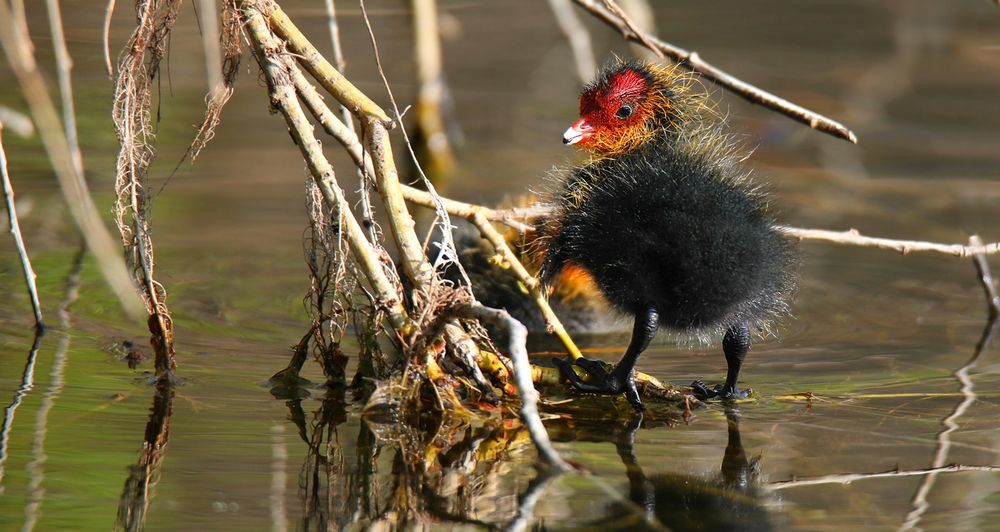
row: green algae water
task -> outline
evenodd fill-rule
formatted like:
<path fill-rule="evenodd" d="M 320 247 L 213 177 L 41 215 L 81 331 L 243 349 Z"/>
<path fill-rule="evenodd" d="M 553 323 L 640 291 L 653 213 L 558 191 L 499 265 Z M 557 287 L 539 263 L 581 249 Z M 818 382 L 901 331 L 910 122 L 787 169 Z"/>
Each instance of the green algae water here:
<path fill-rule="evenodd" d="M 171 41 L 169 66 L 161 79 L 153 228 L 159 271 L 175 321 L 181 386 L 162 396 L 149 384 L 150 360 L 131 369 L 119 346 L 126 340 L 148 352 L 144 325 L 126 320 L 90 257 L 79 255 L 80 243 L 37 139 L 23 139 L 5 130 L 5 146 L 50 332 L 36 342 L 13 242 L 0 236 L 0 406 L 5 407 L 0 458 L 0 530 L 76 530 L 381 529 L 657 529 L 694 530 L 992 529 L 1000 516 L 1000 472 L 946 466 L 1000 466 L 1000 339 L 992 335 L 976 270 L 968 259 L 804 243 L 793 315 L 774 338 L 757 342 L 744 367 L 741 383 L 754 389 L 754 399 L 729 410 L 716 403 L 688 412 L 653 404 L 641 419 L 621 400 L 582 398 L 564 390 L 544 390 L 543 414 L 557 449 L 590 473 L 548 477 L 535 471 L 535 452 L 523 431 L 497 417 L 418 433 L 363 412 L 352 394 L 313 389 L 310 397 L 291 401 L 272 397 L 262 383 L 284 365 L 307 325 L 303 302 L 308 282 L 302 255 L 305 170 L 280 118 L 271 115 L 256 65 L 247 57 L 216 137 L 194 165 L 176 166 L 203 115 L 204 68 L 195 13 L 186 5 Z M 767 184 L 784 223 L 889 237 L 963 243 L 975 232 L 987 242 L 1000 241 L 1000 106 L 1000 12 L 990 3 L 925 2 L 804 5 L 773 2 L 655 5 L 659 34 L 749 81 L 841 121 L 856 131 L 862 143 L 853 147 L 717 90 L 733 130 L 748 148 L 755 179 Z M 576 156 L 558 140 L 576 114 L 578 85 L 567 46 L 543 2 L 441 1 L 446 72 L 464 138 L 458 175 L 447 187 L 448 196 L 492 204 L 540 187 L 547 170 Z M 87 175 L 99 205 L 109 215 L 116 148 L 100 42 L 103 4 L 63 1 Z M 676 345 L 661 337 L 639 361 L 638 369 L 677 384 L 724 378 L 725 362 L 717 346 Z M 414 98 L 409 17 L 401 2 L 369 2 L 387 74 L 403 104 Z M 351 78 L 379 102 L 385 101 L 357 6 L 343 3 L 341 23 Z M 324 52 L 328 45 L 322 1 L 290 0 L 281 4 Z M 27 1 L 39 62 L 50 69 L 52 54 L 44 8 Z M 587 354 L 616 361 L 628 340 L 625 334 L 578 338 Z M 617 36 L 589 20 L 599 59 L 629 52 Z M 25 107 L 5 62 L 0 65 L 0 106 Z M 112 30 L 113 54 L 130 32 L 132 6 L 120 3 Z M 349 161 L 327 141 L 337 171 L 351 176 Z M 304 375 L 321 383 L 320 370 L 310 362 Z M 414 468 L 414 452 L 427 453 L 426 467 Z"/>

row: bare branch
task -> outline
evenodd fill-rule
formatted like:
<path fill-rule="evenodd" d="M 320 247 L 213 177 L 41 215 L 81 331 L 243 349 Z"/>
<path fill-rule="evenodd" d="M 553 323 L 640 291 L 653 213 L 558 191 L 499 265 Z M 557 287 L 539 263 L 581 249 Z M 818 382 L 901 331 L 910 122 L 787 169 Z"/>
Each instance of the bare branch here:
<path fill-rule="evenodd" d="M 366 168 L 362 163 L 358 161 L 359 196 L 361 201 L 362 221 L 372 243 L 378 240 L 378 229 L 375 221 L 370 196 L 370 178 L 365 176 L 374 176 L 370 165 Z M 325 0 L 327 16 L 335 67 L 342 75 L 346 75 L 346 64 L 340 40 L 339 26 L 337 21 L 336 8 L 334 0 Z M 356 139 L 356 131 L 350 110 L 340 104 L 339 109 L 341 120 L 352 138 Z M 309 106 L 311 112 L 319 118 L 316 111 Z M 298 91 L 298 83 L 296 85 Z"/>
<path fill-rule="evenodd" d="M 291 50 L 299 61 L 314 78 L 332 95 L 360 119 L 367 115 L 386 123 L 392 122 L 385 111 L 352 84 L 323 57 L 281 9 L 275 6 L 268 19 L 271 26 L 275 33 L 287 42 Z"/>
<path fill-rule="evenodd" d="M 578 5 L 607 24 L 619 30 L 626 40 L 648 44 L 652 50 L 662 53 L 684 67 L 694 71 L 747 100 L 786 115 L 815 129 L 857 144 L 857 136 L 840 123 L 756 87 L 702 60 L 697 52 L 685 50 L 638 30 L 633 30 L 626 22 L 595 0 L 572 0 Z"/>
<path fill-rule="evenodd" d="M 933 252 L 965 258 L 978 254 L 991 255 L 1000 253 L 1000 242 L 995 243 L 972 245 L 938 243 L 925 241 L 894 239 L 862 235 L 855 229 L 844 231 L 837 231 L 774 225 L 775 229 L 789 236 L 802 240 L 813 240 L 860 247 L 871 247 L 892 250 L 907 254 L 915 252 Z M 514 228 L 531 229 L 530 222 L 552 213 L 552 207 L 545 205 L 537 205 L 525 208 L 495 209 L 442 197 L 442 200 L 452 214 L 467 217 L 477 210 L 482 212 L 490 220 L 507 224 Z M 403 188 L 407 200 L 417 204 L 428 206 L 429 199 L 423 191 Z"/>
<path fill-rule="evenodd" d="M 638 39 L 641 44 L 650 50 L 661 59 L 665 58 L 664 53 L 649 40 L 649 36 L 635 24 L 620 6 L 613 0 L 602 0 L 605 7 L 615 15 L 634 36 Z"/>
<path fill-rule="evenodd" d="M 78 138 L 71 75 L 73 63 L 67 47 L 64 33 L 59 0 L 46 0 L 46 4 L 50 21 L 50 28 L 53 40 L 58 76 L 58 80 L 62 101 L 62 111 L 65 134 L 78 175 L 84 175 L 83 159 Z"/>
<path fill-rule="evenodd" d="M 774 226 L 777 230 L 801 240 L 816 240 L 862 247 L 873 247 L 898 251 L 905 255 L 912 252 L 934 252 L 966 258 L 978 253 L 989 255 L 1000 252 L 1000 243 L 993 243 L 980 245 L 945 244 L 921 241 L 901 240 L 866 236 L 862 235 L 854 228 L 847 231 L 836 231 L 800 228 L 785 226 Z"/>
<path fill-rule="evenodd" d="M 582 23 L 573 10 L 569 0 L 548 0 L 557 24 L 569 43 L 572 53 L 578 76 L 581 82 L 588 82 L 597 74 L 597 65 L 593 54 L 589 30 Z"/>
<path fill-rule="evenodd" d="M 563 460 L 552 444 L 537 411 L 538 394 L 532 383 L 532 372 L 526 349 L 527 329 L 504 310 L 486 307 L 479 304 L 456 307 L 456 313 L 477 319 L 486 323 L 491 323 L 508 331 L 510 356 L 514 365 L 515 381 L 521 401 L 520 415 L 543 461 L 559 471 L 571 471 L 571 466 Z"/>
<path fill-rule="evenodd" d="M 300 149 L 310 171 L 325 199 L 340 217 L 352 252 L 361 266 L 381 305 L 387 310 L 389 319 L 395 329 L 405 336 L 409 336 L 413 331 L 413 325 L 384 270 L 378 253 L 367 240 L 362 229 L 353 215 L 335 176 L 334 170 L 322 152 L 322 147 L 314 135 L 312 126 L 303 112 L 296 98 L 289 74 L 295 67 L 286 58 L 281 56 L 282 47 L 269 30 L 262 14 L 247 0 L 240 2 L 245 11 L 246 24 L 258 60 L 268 79 L 272 104 L 282 113 L 292 135 Z M 330 88 L 338 94 L 343 87 L 333 84 Z M 343 83 L 348 83 L 342 76 Z"/>
<path fill-rule="evenodd" d="M 205 57 L 206 77 L 209 91 L 214 91 L 223 85 L 222 72 L 222 54 L 220 44 L 220 34 L 218 13 L 214 0 L 197 0 L 197 5 L 199 9 L 202 44 Z"/>
<path fill-rule="evenodd" d="M 0 2 L 0 41 L 21 88 L 60 186 L 68 208 L 111 289 L 130 318 L 138 320 L 144 315 L 141 304 L 116 245 L 97 210 L 83 177 L 77 170 L 76 164 L 45 81 L 30 51 L 31 44 L 21 32 L 6 2 Z"/>
<path fill-rule="evenodd" d="M 40 334 L 44 329 L 42 313 L 37 293 L 36 280 L 36 275 L 32 267 L 20 230 L 16 209 L 14 191 L 8 173 L 6 156 L 2 141 L 3 122 L 0 122 L 0 177 L 2 181 L 3 194 L 8 214 L 9 230 L 13 237 L 21 262 L 23 274 L 34 313 L 36 325 L 36 332 Z"/>
<path fill-rule="evenodd" d="M 421 147 L 426 149 L 426 164 L 429 173 L 438 179 L 450 176 L 455 170 L 455 159 L 448 133 L 449 128 L 446 123 L 445 112 L 450 102 L 448 89 L 445 80 L 438 23 L 437 0 L 411 0 L 414 46 L 414 54 L 418 89 L 417 99 L 414 106 L 414 135 L 422 140 Z"/>

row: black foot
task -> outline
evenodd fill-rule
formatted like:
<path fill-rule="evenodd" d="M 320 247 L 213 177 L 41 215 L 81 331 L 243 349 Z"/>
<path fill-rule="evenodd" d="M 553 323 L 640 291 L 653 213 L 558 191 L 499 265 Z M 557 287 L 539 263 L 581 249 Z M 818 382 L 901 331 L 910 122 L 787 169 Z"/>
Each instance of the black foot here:
<path fill-rule="evenodd" d="M 748 397 L 751 391 L 748 389 L 741 391 L 733 387 L 727 389 L 724 385 L 717 385 L 710 389 L 703 381 L 698 380 L 691 383 L 690 387 L 692 388 L 694 396 L 698 399 L 703 401 L 708 399 L 717 398 L 723 401 L 734 401 L 738 399 L 744 399 Z"/>
<path fill-rule="evenodd" d="M 645 408 L 640 399 L 634 377 L 634 371 L 629 371 L 627 375 L 621 375 L 616 368 L 609 372 L 606 364 L 602 362 L 581 358 L 576 360 L 575 365 L 581 367 L 590 377 L 590 382 L 584 381 L 574 370 L 571 362 L 561 359 L 555 359 L 554 363 L 564 377 L 578 390 L 589 393 L 615 395 L 624 393 L 630 404 L 638 411 L 642 412 Z"/>

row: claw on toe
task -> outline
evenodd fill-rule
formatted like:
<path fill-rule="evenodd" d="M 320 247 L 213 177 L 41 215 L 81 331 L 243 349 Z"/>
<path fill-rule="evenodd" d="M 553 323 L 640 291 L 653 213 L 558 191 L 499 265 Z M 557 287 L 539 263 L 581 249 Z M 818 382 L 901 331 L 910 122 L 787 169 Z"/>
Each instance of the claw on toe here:
<path fill-rule="evenodd" d="M 573 387 L 584 392 L 599 394 L 615 395 L 624 393 L 630 404 L 638 411 L 644 410 L 634 379 L 634 374 L 623 377 L 614 370 L 609 371 L 608 366 L 600 361 L 579 358 L 572 363 L 562 359 L 555 359 L 554 363 L 564 378 L 568 380 Z M 574 370 L 573 365 L 579 366 L 589 379 L 585 380 Z"/>
<path fill-rule="evenodd" d="M 750 389 L 740 390 L 734 388 L 729 390 L 722 384 L 709 388 L 707 384 L 700 380 L 692 381 L 690 386 L 695 397 L 700 400 L 704 401 L 708 399 L 717 398 L 723 401 L 734 401 L 748 398 L 751 392 Z"/>

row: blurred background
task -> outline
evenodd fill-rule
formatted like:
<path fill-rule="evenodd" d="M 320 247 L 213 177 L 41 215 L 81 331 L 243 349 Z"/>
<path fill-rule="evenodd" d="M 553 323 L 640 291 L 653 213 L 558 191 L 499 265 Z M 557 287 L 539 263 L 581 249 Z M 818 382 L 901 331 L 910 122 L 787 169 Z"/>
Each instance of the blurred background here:
<path fill-rule="evenodd" d="M 508 451 L 468 472 L 444 458 L 439 471 L 406 472 L 399 436 L 366 426 L 349 400 L 333 415 L 321 389 L 303 401 L 276 401 L 261 384 L 288 361 L 289 349 L 309 327 L 302 300 L 309 286 L 303 255 L 305 168 L 279 116 L 270 115 L 262 76 L 249 54 L 216 135 L 194 165 L 179 162 L 204 115 L 205 71 L 196 12 L 184 6 L 158 86 L 157 160 L 151 169 L 153 236 L 160 280 L 168 291 L 181 376 L 169 419 L 170 446 L 154 476 L 146 525 L 149 529 L 306 529 L 329 526 L 485 527 L 513 523 L 535 476 L 531 446 L 507 437 Z M 755 85 L 840 121 L 858 133 L 855 147 L 710 86 L 733 131 L 753 154 L 747 162 L 786 224 L 897 238 L 964 244 L 974 232 L 988 242 L 1000 241 L 1000 9 L 991 3 L 920 0 L 817 2 L 652 3 L 656 34 Z M 988 316 L 971 260 L 806 242 L 794 315 L 777 338 L 758 344 L 748 359 L 742 379 L 759 393 L 756 401 L 740 405 L 742 448 L 755 457 L 753 509 L 743 520 L 782 528 L 839 529 L 851 526 L 942 529 L 988 528 L 1000 515 L 1000 477 L 993 471 L 885 478 L 773 490 L 768 483 L 818 475 L 921 469 L 937 464 L 1000 464 L 1000 370 L 996 349 L 987 343 L 967 373 L 975 396 L 970 400 L 953 374 L 976 354 Z M 150 410 L 149 361 L 132 370 L 122 358 L 122 340 L 148 351 L 145 326 L 126 319 L 90 257 L 83 258 L 78 294 L 64 323 L 32 346 L 33 321 L 14 246 L 6 233 L 0 239 L 0 402 L 8 401 L 0 478 L 0 529 L 109 529 L 127 502 Z M 546 2 L 438 1 L 445 73 L 462 142 L 455 146 L 456 171 L 441 187 L 452 198 L 492 205 L 544 187 L 546 173 L 579 157 L 559 140 L 576 115 L 579 80 L 568 45 Z M 711 405 L 686 419 L 654 410 L 637 431 L 626 408 L 603 420 L 580 415 L 556 422 L 559 449 L 597 473 L 592 479 L 567 476 L 542 487 L 530 523 L 558 529 L 598 524 L 622 511 L 644 514 L 631 500 L 640 470 L 649 481 L 712 486 L 733 435 L 733 414 Z M 5 128 L 3 140 L 47 320 L 55 325 L 81 243 L 37 136 L 24 139 Z M 74 71 L 77 113 L 88 182 L 109 225 L 117 144 L 110 120 L 112 84 L 104 71 L 101 37 L 105 6 L 81 0 L 61 2 Z M 386 74 L 402 107 L 416 98 L 411 12 L 405 1 L 367 2 Z M 639 369 L 672 382 L 722 378 L 722 353 L 661 339 L 640 361 Z M 380 104 L 387 101 L 357 4 L 337 3 L 349 78 Z M 323 53 L 329 51 L 326 14 L 321 0 L 284 0 L 281 5 Z M 598 62 L 634 52 L 618 35 L 581 11 Z M 42 3 L 28 2 L 29 27 L 42 68 L 52 69 L 52 44 Z M 316 465 L 316 453 L 298 433 L 317 424 L 335 429 L 337 459 Z M 27 112 L 19 88 L 6 62 L 0 62 L 0 105 Z M 614 335 L 577 339 L 585 349 L 616 361 L 628 338 Z M 111 49 L 115 56 L 134 26 L 133 7 L 124 2 L 113 18 Z M 398 491 L 414 478 L 435 487 L 428 501 L 399 502 Z M 353 167 L 331 139 L 327 151 L 340 175 L 353 176 Z M 652 512 L 695 492 L 662 490 Z M 631 466 L 618 434 L 631 434 Z M 475 441 L 472 428 L 453 439 Z M 322 381 L 312 363 L 305 374 Z"/>

